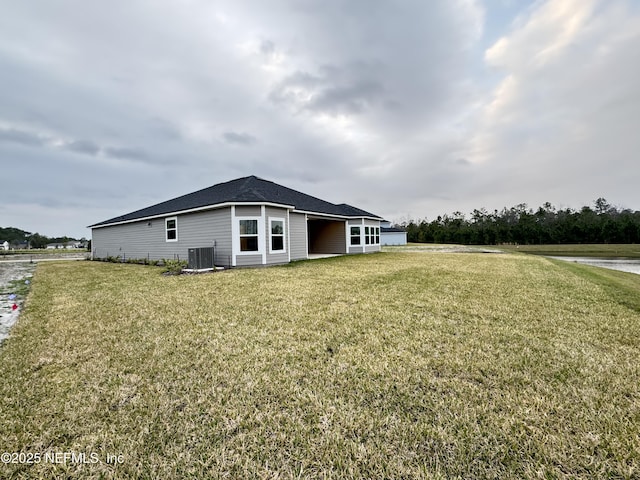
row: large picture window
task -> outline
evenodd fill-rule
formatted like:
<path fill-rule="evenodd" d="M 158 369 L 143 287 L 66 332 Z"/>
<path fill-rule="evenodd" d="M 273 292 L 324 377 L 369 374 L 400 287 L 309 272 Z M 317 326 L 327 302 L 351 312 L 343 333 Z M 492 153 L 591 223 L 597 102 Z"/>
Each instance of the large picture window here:
<path fill-rule="evenodd" d="M 166 242 L 174 242 L 178 240 L 177 221 L 177 217 L 165 218 L 165 222 Z"/>
<path fill-rule="evenodd" d="M 351 226 L 350 229 L 350 245 L 360 245 L 361 243 L 361 231 L 359 226 Z"/>
<path fill-rule="evenodd" d="M 366 245 L 378 245 L 380 242 L 380 227 L 366 226 L 364 228 L 365 237 L 365 241 Z"/>
<path fill-rule="evenodd" d="M 240 220 L 239 222 L 240 248 L 241 252 L 250 252 L 259 250 L 258 243 L 258 220 Z"/>
<path fill-rule="evenodd" d="M 285 225 L 284 219 L 270 219 L 270 252 L 285 252 L 284 224 Z"/>

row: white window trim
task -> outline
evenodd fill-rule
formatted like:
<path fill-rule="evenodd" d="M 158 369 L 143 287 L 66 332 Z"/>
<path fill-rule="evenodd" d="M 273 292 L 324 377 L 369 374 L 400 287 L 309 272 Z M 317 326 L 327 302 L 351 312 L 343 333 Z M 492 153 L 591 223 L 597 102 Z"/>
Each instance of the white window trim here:
<path fill-rule="evenodd" d="M 361 247 L 363 246 L 362 241 L 362 232 L 363 230 L 361 225 L 350 225 L 348 226 L 349 230 L 349 236 L 348 234 L 349 242 L 349 247 Z M 351 228 L 358 228 L 358 234 L 356 235 L 352 235 L 351 232 Z M 360 241 L 360 243 L 356 244 L 352 243 L 352 239 L 356 237 L 358 237 Z"/>
<path fill-rule="evenodd" d="M 165 218 L 165 241 L 168 242 L 177 242 L 178 240 L 178 225 L 177 216 L 173 216 L 175 217 L 169 217 Z M 169 230 L 167 226 L 168 222 L 172 220 L 175 221 L 175 228 L 176 238 L 174 239 L 169 239 L 168 236 L 168 232 Z"/>
<path fill-rule="evenodd" d="M 235 240 L 237 247 L 237 251 L 236 255 L 242 256 L 247 255 L 262 255 L 263 251 L 263 246 L 264 242 L 261 240 L 264 238 L 262 233 L 264 228 L 263 221 L 262 217 L 258 216 L 250 216 L 245 217 L 237 216 L 234 221 L 236 225 L 237 230 L 237 234 Z M 244 236 L 240 234 L 240 221 L 244 220 L 253 220 L 257 221 L 258 234 L 254 235 L 258 238 L 258 250 L 252 251 L 241 251 L 241 237 Z"/>
<path fill-rule="evenodd" d="M 290 210 L 287 209 L 286 213 L 287 217 L 286 226 L 287 230 L 287 235 L 286 242 L 289 247 L 290 247 Z M 287 248 L 287 254 L 288 260 L 290 263 L 291 259 L 291 253 L 290 248 Z"/>
<path fill-rule="evenodd" d="M 287 224 L 284 218 L 278 217 L 269 217 L 268 226 L 268 246 L 270 254 L 287 254 L 287 238 L 286 234 L 287 228 Z M 283 230 L 282 236 L 283 240 L 283 249 L 279 250 L 272 250 L 272 239 L 273 235 L 272 230 L 272 222 L 275 221 L 282 222 Z"/>
<path fill-rule="evenodd" d="M 261 256 L 261 263 L 266 266 L 267 263 L 267 247 L 266 243 L 268 238 L 267 233 L 265 230 L 266 216 L 266 206 L 261 204 L 260 211 L 260 218 L 258 223 L 259 231 L 263 233 L 258 236 L 259 248 Z"/>
<path fill-rule="evenodd" d="M 364 224 L 362 228 L 362 237 L 364 242 L 363 245 L 365 247 L 373 247 L 381 245 L 380 228 L 381 227 L 367 224 Z M 365 232 L 368 228 L 368 233 Z"/>
<path fill-rule="evenodd" d="M 305 235 L 305 239 L 304 243 L 305 247 L 305 254 L 307 259 L 309 259 L 309 244 L 308 237 L 309 239 L 308 224 L 308 214 L 305 213 L 304 229 Z"/>

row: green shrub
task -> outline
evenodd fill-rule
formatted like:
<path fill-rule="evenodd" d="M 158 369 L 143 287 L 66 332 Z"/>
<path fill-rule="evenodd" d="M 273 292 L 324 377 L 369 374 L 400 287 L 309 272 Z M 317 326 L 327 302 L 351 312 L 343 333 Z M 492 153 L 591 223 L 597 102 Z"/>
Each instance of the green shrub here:
<path fill-rule="evenodd" d="M 120 256 L 108 256 L 106 257 L 94 257 L 94 261 L 100 261 L 110 263 L 121 263 L 145 265 L 165 267 L 165 273 L 174 274 L 180 274 L 183 268 L 187 267 L 187 262 L 183 260 L 175 260 L 168 259 L 156 260 L 145 258 L 124 258 Z"/>
<path fill-rule="evenodd" d="M 183 260 L 178 260 L 162 259 L 162 262 L 165 268 L 164 272 L 168 274 L 177 275 L 181 273 L 183 268 L 187 267 L 187 262 Z"/>

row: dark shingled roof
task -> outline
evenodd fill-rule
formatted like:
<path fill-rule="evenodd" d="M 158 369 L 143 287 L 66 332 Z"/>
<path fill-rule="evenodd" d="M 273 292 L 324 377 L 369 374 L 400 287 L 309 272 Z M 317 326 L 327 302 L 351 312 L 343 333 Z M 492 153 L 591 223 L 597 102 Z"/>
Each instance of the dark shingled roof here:
<path fill-rule="evenodd" d="M 347 217 L 368 217 L 381 218 L 376 215 L 346 204 L 337 205 L 254 176 L 249 176 L 222 183 L 139 210 L 89 226 L 94 227 L 173 213 L 188 210 L 231 202 L 236 203 L 263 203 L 274 203 L 294 206 L 296 210 Z"/>

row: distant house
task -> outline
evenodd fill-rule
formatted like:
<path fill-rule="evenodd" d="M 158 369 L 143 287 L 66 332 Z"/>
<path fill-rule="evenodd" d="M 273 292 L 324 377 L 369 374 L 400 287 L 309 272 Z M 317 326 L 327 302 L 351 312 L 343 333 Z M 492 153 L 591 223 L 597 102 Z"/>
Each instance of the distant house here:
<path fill-rule="evenodd" d="M 352 254 L 380 251 L 380 225 L 381 217 L 347 204 L 334 204 L 254 176 L 249 176 L 222 183 L 130 213 L 92 225 L 92 258 L 122 257 L 136 259 L 188 258 L 189 250 L 204 247 L 214 247 L 215 265 L 229 267 L 280 264 L 295 260 L 312 258 L 316 254 Z"/>
<path fill-rule="evenodd" d="M 46 245 L 46 249 L 65 249 L 82 248 L 82 243 L 78 241 L 67 241 L 69 242 L 59 243 L 50 243 Z"/>
<path fill-rule="evenodd" d="M 0 250 L 8 251 L 10 246 L 9 242 L 8 241 L 0 240 Z"/>
<path fill-rule="evenodd" d="M 381 245 L 407 245 L 407 234 L 405 230 L 399 228 L 391 227 L 390 222 L 384 220 L 381 224 Z"/>

